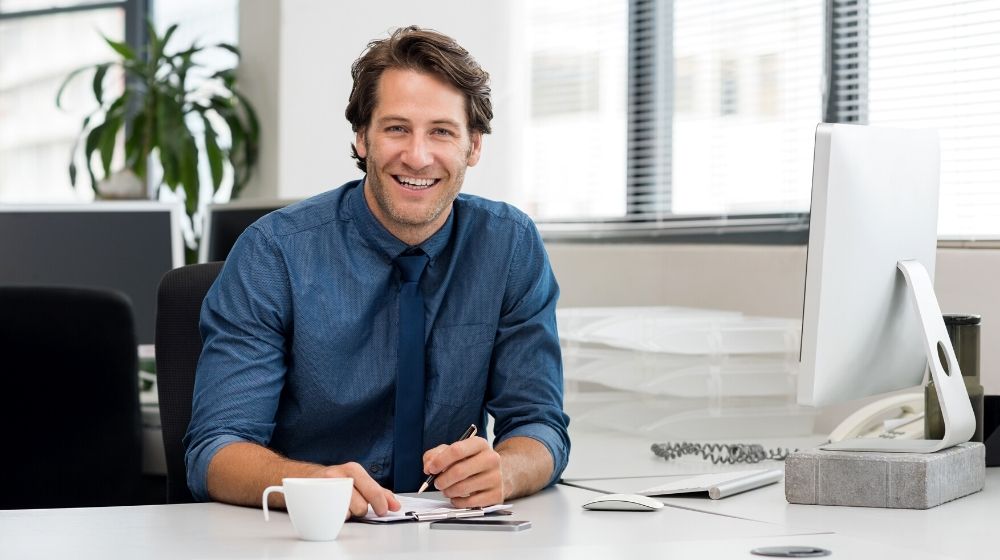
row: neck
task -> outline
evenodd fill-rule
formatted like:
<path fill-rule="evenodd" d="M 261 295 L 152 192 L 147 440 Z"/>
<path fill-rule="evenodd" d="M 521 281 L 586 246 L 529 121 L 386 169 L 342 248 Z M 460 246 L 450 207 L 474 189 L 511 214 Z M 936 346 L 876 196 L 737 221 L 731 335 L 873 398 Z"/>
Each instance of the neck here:
<path fill-rule="evenodd" d="M 415 225 L 398 222 L 382 212 L 381 208 L 371 192 L 369 186 L 365 185 L 363 191 L 365 202 L 375 218 L 388 232 L 401 241 L 411 247 L 419 245 L 435 234 L 446 222 L 452 209 L 451 203 L 446 207 L 435 220 L 427 224 Z"/>

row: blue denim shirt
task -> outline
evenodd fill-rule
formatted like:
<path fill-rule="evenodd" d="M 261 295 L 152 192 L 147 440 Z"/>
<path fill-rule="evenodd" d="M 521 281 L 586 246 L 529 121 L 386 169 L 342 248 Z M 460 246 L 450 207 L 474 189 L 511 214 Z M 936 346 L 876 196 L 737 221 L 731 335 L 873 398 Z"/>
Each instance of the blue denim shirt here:
<path fill-rule="evenodd" d="M 188 485 L 196 499 L 207 500 L 206 473 L 214 454 L 227 444 L 243 441 L 264 445 L 292 459 L 328 465 L 357 461 L 382 485 L 391 489 L 399 278 L 391 260 L 408 248 L 377 221 L 364 199 L 360 180 L 272 213 L 255 223 L 240 237 L 204 301 L 201 316 L 203 348 L 196 375 L 191 422 L 185 437 Z M 506 204 L 460 194 L 445 225 L 420 246 L 431 258 L 420 283 L 426 306 L 426 373 L 424 449 L 455 441 L 472 422 L 483 431 L 486 412 L 493 417 L 497 443 L 513 436 L 528 436 L 542 443 L 551 452 L 555 467 L 550 484 L 559 478 L 569 456 L 568 418 L 562 411 L 563 379 L 555 316 L 558 288 L 538 232 L 527 216 Z"/>

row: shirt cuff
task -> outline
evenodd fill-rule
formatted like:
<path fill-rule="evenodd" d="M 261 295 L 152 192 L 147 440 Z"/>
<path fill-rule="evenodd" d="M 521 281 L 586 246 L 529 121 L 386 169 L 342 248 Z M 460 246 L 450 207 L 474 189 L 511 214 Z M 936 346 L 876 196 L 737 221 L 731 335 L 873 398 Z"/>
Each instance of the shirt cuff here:
<path fill-rule="evenodd" d="M 550 486 L 559 480 L 568 460 L 568 436 L 563 436 L 560 432 L 548 425 L 537 423 L 520 425 L 496 439 L 495 445 L 500 443 L 512 437 L 528 437 L 540 442 L 547 448 L 553 459 L 553 474 L 545 486 Z"/>
<path fill-rule="evenodd" d="M 207 487 L 207 475 L 209 464 L 219 450 L 232 443 L 250 441 L 244 438 L 229 434 L 224 434 L 209 439 L 188 450 L 186 455 L 187 483 L 194 499 L 199 502 L 211 501 Z"/>

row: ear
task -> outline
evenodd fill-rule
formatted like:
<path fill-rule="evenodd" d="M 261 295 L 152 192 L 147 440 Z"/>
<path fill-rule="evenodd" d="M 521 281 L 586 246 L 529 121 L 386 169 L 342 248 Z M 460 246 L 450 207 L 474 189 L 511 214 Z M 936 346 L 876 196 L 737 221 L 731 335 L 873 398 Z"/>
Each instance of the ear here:
<path fill-rule="evenodd" d="M 361 158 L 367 158 L 367 148 L 365 140 L 366 128 L 359 128 L 356 133 L 355 144 L 355 149 Z"/>
<path fill-rule="evenodd" d="M 470 138 L 471 144 L 467 160 L 467 165 L 470 167 L 475 166 L 478 162 L 480 158 L 482 149 L 482 133 L 479 131 L 472 131 Z"/>

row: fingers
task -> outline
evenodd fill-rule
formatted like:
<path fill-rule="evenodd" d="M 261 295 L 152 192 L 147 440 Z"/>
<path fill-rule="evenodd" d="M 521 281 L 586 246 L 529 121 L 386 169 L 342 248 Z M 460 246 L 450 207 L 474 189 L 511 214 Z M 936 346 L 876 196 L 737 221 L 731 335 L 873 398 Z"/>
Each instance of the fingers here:
<path fill-rule="evenodd" d="M 424 467 L 425 474 L 432 474 L 428 469 L 429 464 L 432 458 L 433 458 L 444 450 L 448 448 L 449 446 L 445 444 L 442 444 L 430 449 L 425 452 L 422 459 Z"/>
<path fill-rule="evenodd" d="M 454 464 L 485 451 L 492 451 L 487 441 L 480 437 L 473 437 L 448 445 L 440 445 L 424 453 L 424 471 L 428 474 L 439 474 L 447 470 Z"/>
<path fill-rule="evenodd" d="M 498 470 L 496 473 L 490 472 L 480 473 L 459 482 L 453 485 L 442 493 L 457 507 L 483 507 L 503 503 L 503 489 Z"/>
<path fill-rule="evenodd" d="M 399 510 L 399 503 L 391 493 L 376 482 L 360 464 L 351 462 L 328 469 L 334 476 L 349 477 L 353 479 L 354 490 L 352 496 L 349 512 L 350 516 L 363 516 L 367 514 L 369 503 L 377 516 L 383 516 L 389 511 L 391 505 L 395 505 L 394 511 Z"/>
<path fill-rule="evenodd" d="M 502 503 L 504 496 L 504 491 L 500 455 L 486 445 L 483 450 L 450 465 L 435 478 L 435 486 L 458 507 L 478 507 Z"/>
<path fill-rule="evenodd" d="M 354 487 L 357 492 L 361 494 L 366 503 L 366 507 L 365 512 L 367 512 L 367 504 L 370 504 L 376 515 L 381 516 L 385 515 L 389 509 L 389 503 L 386 494 L 386 489 L 382 488 L 367 472 L 363 467 L 356 463 L 350 463 L 347 465 L 351 471 L 351 475 L 354 480 Z"/>
<path fill-rule="evenodd" d="M 349 510 L 346 517 L 348 518 L 353 517 L 362 517 L 367 514 L 369 505 L 363 496 L 359 493 L 357 489 L 353 489 Z"/>
<path fill-rule="evenodd" d="M 385 494 L 389 511 L 399 511 L 401 505 L 397 497 L 391 491 L 387 489 L 383 489 Z"/>

